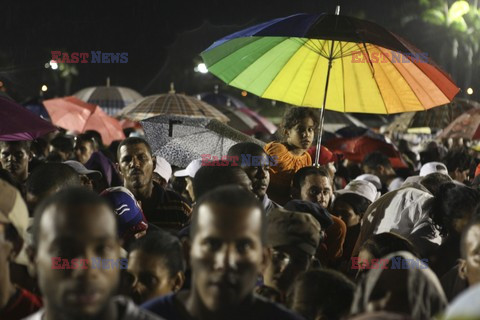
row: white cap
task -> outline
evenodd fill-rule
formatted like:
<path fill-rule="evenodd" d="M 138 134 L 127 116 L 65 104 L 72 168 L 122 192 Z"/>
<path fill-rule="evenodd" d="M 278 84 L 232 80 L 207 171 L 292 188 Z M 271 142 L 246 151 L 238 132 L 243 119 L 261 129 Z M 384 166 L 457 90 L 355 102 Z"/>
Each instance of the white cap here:
<path fill-rule="evenodd" d="M 157 156 L 156 157 L 156 166 L 154 172 L 158 173 L 167 183 L 169 181 L 172 175 L 172 169 L 170 164 L 163 157 Z"/>
<path fill-rule="evenodd" d="M 438 172 L 443 174 L 448 175 L 448 170 L 445 164 L 444 164 L 440 162 L 428 162 L 423 165 L 420 170 L 419 176 L 423 177 L 429 174 Z"/>
<path fill-rule="evenodd" d="M 365 198 L 370 201 L 373 202 L 379 198 L 380 194 L 375 186 L 375 185 L 365 180 L 353 180 L 343 189 L 336 191 L 336 195 L 349 194 L 355 194 Z"/>
<path fill-rule="evenodd" d="M 377 189 L 377 190 L 381 190 L 382 188 L 382 184 L 380 179 L 378 176 L 371 174 L 363 174 L 358 176 L 353 180 L 356 180 L 367 181 L 373 184 Z"/>
<path fill-rule="evenodd" d="M 198 159 L 191 162 L 190 162 L 186 169 L 177 171 L 174 174 L 175 177 L 189 177 L 194 178 L 196 173 L 202 166 L 202 160 L 200 159 Z"/>

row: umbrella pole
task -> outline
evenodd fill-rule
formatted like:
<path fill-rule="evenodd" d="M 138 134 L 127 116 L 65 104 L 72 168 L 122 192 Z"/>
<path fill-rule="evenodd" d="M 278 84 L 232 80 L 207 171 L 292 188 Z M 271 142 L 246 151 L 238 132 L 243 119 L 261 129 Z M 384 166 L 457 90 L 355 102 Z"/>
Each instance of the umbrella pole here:
<path fill-rule="evenodd" d="M 324 120 L 324 115 L 326 103 L 328 89 L 330 73 L 332 66 L 333 59 L 333 55 L 334 41 L 332 41 L 331 49 L 330 54 L 328 66 L 326 82 L 325 86 L 324 97 L 322 106 L 320 114 L 318 135 L 317 139 L 316 150 L 315 163 L 313 164 L 317 167 L 321 166 L 319 162 L 320 160 L 321 144 L 323 132 Z"/>
<path fill-rule="evenodd" d="M 322 105 L 319 124 L 320 124 L 319 129 L 316 148 L 316 153 L 314 166 L 319 167 L 320 165 L 319 161 L 320 161 L 321 144 L 323 132 L 324 119 L 324 115 L 326 103 L 328 89 L 330 73 L 332 66 L 333 59 L 334 43 L 335 41 L 332 40 L 329 59 L 326 82 L 325 86 L 323 103 Z M 340 6 L 336 6 L 335 15 L 339 16 L 340 10 Z M 335 30 L 337 25 L 335 23 Z"/>

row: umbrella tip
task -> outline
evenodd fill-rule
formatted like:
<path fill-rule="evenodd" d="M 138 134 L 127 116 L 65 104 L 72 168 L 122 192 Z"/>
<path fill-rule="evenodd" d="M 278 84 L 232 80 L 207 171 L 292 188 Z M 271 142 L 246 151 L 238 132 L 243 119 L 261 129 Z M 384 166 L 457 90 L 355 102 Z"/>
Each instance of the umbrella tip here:
<path fill-rule="evenodd" d="M 174 94 L 175 93 L 174 84 L 172 81 L 170 84 L 170 89 L 169 93 Z"/>
<path fill-rule="evenodd" d="M 340 13 L 340 5 L 338 5 L 336 6 L 335 15 L 339 15 Z"/>
<path fill-rule="evenodd" d="M 110 87 L 110 77 L 107 77 L 106 82 L 106 86 L 109 87 Z"/>

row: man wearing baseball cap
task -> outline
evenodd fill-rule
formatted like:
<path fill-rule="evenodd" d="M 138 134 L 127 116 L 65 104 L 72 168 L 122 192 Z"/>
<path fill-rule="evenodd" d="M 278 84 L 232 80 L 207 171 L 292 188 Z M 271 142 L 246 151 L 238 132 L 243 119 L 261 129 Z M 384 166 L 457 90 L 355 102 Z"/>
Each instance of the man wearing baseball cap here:
<path fill-rule="evenodd" d="M 0 280 L 0 319 L 18 320 L 25 317 L 41 308 L 42 304 L 40 300 L 37 296 L 15 284 L 11 280 L 10 265 L 18 256 L 22 250 L 28 222 L 28 211 L 25 204 L 18 191 L 12 186 L 0 179 Z"/>
<path fill-rule="evenodd" d="M 171 166 L 167 161 L 167 160 L 162 157 L 158 156 L 156 156 L 156 166 L 153 173 L 153 180 L 158 183 L 161 187 L 165 189 L 167 186 L 170 179 L 172 175 L 172 170 Z"/>
<path fill-rule="evenodd" d="M 78 174 L 82 183 L 82 185 L 86 187 L 91 190 L 94 190 L 94 182 L 102 178 L 102 174 L 100 171 L 87 169 L 83 164 L 77 161 L 73 160 L 68 160 L 63 162 L 65 164 L 69 166 L 75 170 Z"/>
<path fill-rule="evenodd" d="M 185 178 L 186 182 L 187 182 L 186 189 L 190 197 L 190 199 L 194 200 L 195 198 L 193 190 L 193 179 L 195 176 L 197 172 L 202 166 L 202 161 L 201 159 L 197 159 L 192 161 L 191 161 L 187 167 L 183 170 L 179 170 L 174 173 L 175 178 L 176 177 L 181 177 Z"/>
<path fill-rule="evenodd" d="M 432 173 L 438 172 L 447 175 L 449 174 L 446 165 L 440 162 L 428 162 L 423 165 L 420 170 L 419 176 L 422 177 L 426 176 Z"/>
<path fill-rule="evenodd" d="M 285 209 L 274 209 L 267 217 L 267 244 L 272 250 L 271 258 L 263 274 L 264 280 L 264 284 L 278 290 L 284 298 L 295 279 L 299 274 L 309 269 L 312 264 L 318 246 L 320 241 L 321 231 L 320 223 L 310 214 L 284 210 Z"/>
<path fill-rule="evenodd" d="M 347 228 L 345 240 L 343 247 L 342 261 L 349 261 L 360 232 L 361 226 L 361 220 L 364 214 L 367 210 L 370 204 L 380 197 L 380 193 L 377 189 L 375 185 L 365 180 L 353 180 L 343 189 L 335 192 L 336 196 L 333 206 L 332 212 L 345 222 Z"/>

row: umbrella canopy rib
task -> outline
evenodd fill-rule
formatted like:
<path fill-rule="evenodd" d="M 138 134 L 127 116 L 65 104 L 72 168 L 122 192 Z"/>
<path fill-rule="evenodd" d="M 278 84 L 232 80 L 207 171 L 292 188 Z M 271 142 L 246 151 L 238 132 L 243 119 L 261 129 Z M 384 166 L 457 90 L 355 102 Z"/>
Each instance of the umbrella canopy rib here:
<path fill-rule="evenodd" d="M 404 63 L 405 59 L 412 61 L 410 57 L 401 54 L 402 63 L 394 63 L 393 59 L 388 60 L 407 81 L 407 83 L 417 98 L 425 107 L 424 109 L 428 109 L 436 105 L 444 103 L 448 103 L 449 100 L 439 88 L 435 86 L 433 82 L 418 65 L 423 62 L 413 63 L 415 62 L 408 62 Z M 440 93 L 440 97 L 436 99 L 434 96 L 435 92 Z M 380 50 L 386 50 L 386 49 L 376 46 Z M 424 89 L 422 88 L 428 85 L 428 89 Z"/>

